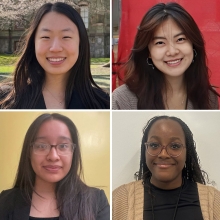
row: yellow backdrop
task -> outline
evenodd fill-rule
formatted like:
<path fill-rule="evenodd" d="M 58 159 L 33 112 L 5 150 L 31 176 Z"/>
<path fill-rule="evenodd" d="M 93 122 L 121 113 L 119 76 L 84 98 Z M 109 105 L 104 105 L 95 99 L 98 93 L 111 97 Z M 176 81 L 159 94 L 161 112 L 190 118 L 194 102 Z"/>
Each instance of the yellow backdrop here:
<path fill-rule="evenodd" d="M 110 186 L 110 112 L 90 112 L 50 111 L 49 113 L 54 113 L 54 112 L 62 114 L 70 118 L 75 124 L 79 132 L 85 180 L 86 184 L 103 189 L 109 200 Z M 48 112 L 39 111 L 29 112 L 10 112 L 0 112 L 0 191 L 11 188 L 13 185 L 17 169 L 24 137 L 28 128 L 35 118 L 44 113 L 48 113 Z"/>

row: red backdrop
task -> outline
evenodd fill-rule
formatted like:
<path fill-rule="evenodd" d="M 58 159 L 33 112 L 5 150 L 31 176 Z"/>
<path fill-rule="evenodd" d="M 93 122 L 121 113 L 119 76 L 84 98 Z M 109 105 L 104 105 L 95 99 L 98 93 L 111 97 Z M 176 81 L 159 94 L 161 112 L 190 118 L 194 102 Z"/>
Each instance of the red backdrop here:
<path fill-rule="evenodd" d="M 191 15 L 194 19 L 202 32 L 206 43 L 206 50 L 208 58 L 208 64 L 210 71 L 210 79 L 212 84 L 220 87 L 220 73 L 219 75 L 220 67 L 220 4 L 220 0 L 214 0 L 176 0 L 176 2 L 183 6 Z M 119 40 L 118 47 L 118 56 L 117 63 L 124 63 L 127 59 L 130 53 L 134 40 L 137 30 L 137 26 L 139 26 L 141 20 L 144 15 L 149 8 L 156 4 L 160 2 L 169 2 L 173 0 L 121 0 L 121 19 Z M 219 93 L 220 89 L 217 89 Z"/>

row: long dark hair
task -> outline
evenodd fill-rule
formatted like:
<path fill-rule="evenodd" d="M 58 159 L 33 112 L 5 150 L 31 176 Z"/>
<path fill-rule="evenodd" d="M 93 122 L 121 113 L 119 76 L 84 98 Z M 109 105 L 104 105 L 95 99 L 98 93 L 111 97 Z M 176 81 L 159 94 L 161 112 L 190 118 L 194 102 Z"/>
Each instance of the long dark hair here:
<path fill-rule="evenodd" d="M 34 108 L 42 92 L 42 88 L 45 78 L 45 72 L 36 59 L 35 50 L 35 37 L 36 31 L 44 15 L 50 12 L 56 12 L 64 15 L 67 17 L 77 26 L 80 40 L 79 49 L 79 55 L 75 65 L 71 68 L 65 91 L 65 106 L 69 105 L 71 98 L 72 92 L 76 90 L 78 93 L 83 103 L 88 109 L 92 108 L 95 109 L 102 108 L 103 101 L 107 106 L 109 101 L 104 99 L 102 93 L 101 89 L 94 81 L 91 74 L 90 65 L 90 49 L 88 37 L 86 29 L 82 19 L 78 12 L 69 5 L 65 3 L 58 2 L 56 3 L 47 3 L 40 7 L 32 21 L 26 36 L 25 44 L 22 50 L 22 53 L 16 67 L 14 74 L 14 81 L 8 86 L 12 87 L 11 91 L 0 102 L 1 108 L 20 108 L 27 109 Z"/>
<path fill-rule="evenodd" d="M 177 3 L 172 2 L 170 3 L 160 3 L 154 6 L 146 13 L 141 22 L 136 35 L 133 48 L 129 57 L 129 59 L 125 66 L 125 70 L 126 76 L 125 81 L 130 90 L 135 93 L 138 99 L 137 109 L 165 109 L 165 105 L 163 101 L 162 90 L 166 88 L 165 77 L 163 73 L 156 68 L 152 69 L 152 66 L 149 66 L 146 61 L 149 56 L 149 51 L 148 46 L 152 40 L 156 29 L 165 21 L 171 17 L 182 30 L 186 36 L 192 43 L 197 54 L 194 58 L 194 61 L 184 73 L 184 80 L 187 91 L 187 98 L 192 102 L 194 109 L 210 109 L 211 107 L 212 101 L 210 97 L 210 93 L 214 93 L 213 95 L 219 95 L 210 84 L 207 64 L 207 60 L 203 37 L 197 25 L 189 13 Z"/>
<path fill-rule="evenodd" d="M 26 199 L 31 205 L 32 194 L 34 190 L 35 178 L 35 173 L 31 165 L 30 152 L 31 154 L 31 144 L 35 139 L 38 131 L 40 127 L 45 121 L 52 120 L 58 120 L 64 123 L 68 127 L 73 143 L 77 146 L 74 148 L 74 152 L 72 160 L 72 164 L 70 170 L 66 176 L 56 184 L 56 195 L 58 207 L 61 216 L 68 220 L 75 220 L 82 219 L 95 220 L 95 213 L 98 207 L 96 207 L 94 191 L 84 183 L 81 179 L 83 173 L 81 156 L 77 129 L 73 122 L 67 117 L 56 113 L 52 114 L 43 114 L 38 117 L 30 126 L 25 136 L 16 178 L 15 179 L 14 188 L 20 188 Z"/>
<path fill-rule="evenodd" d="M 141 146 L 141 151 L 140 166 L 138 174 L 138 180 L 143 179 L 144 182 L 151 177 L 152 174 L 146 164 L 145 148 L 145 144 L 148 138 L 148 134 L 153 124 L 157 121 L 163 119 L 172 120 L 177 122 L 181 127 L 183 131 L 185 136 L 186 150 L 186 159 L 185 166 L 182 171 L 182 177 L 191 180 L 191 181 L 200 183 L 206 185 L 209 181 L 208 176 L 206 172 L 202 170 L 201 170 L 199 157 L 196 151 L 196 144 L 193 138 L 193 135 L 186 123 L 185 123 L 180 119 L 176 117 L 172 116 L 158 116 L 151 118 L 143 129 L 143 134 Z"/>

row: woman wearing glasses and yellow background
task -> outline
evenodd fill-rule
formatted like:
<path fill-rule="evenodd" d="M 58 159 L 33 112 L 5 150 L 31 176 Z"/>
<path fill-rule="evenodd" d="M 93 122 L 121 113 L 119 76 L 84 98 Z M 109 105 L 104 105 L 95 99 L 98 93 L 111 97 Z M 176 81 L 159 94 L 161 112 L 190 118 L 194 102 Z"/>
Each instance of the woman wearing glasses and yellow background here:
<path fill-rule="evenodd" d="M 0 132 L 1 136 L 1 179 L 0 191 L 14 187 L 13 189 L 4 191 L 0 194 L 0 219 L 15 219 L 19 218 L 26 219 L 86 219 L 94 220 L 92 219 L 109 220 L 110 217 L 108 201 L 103 190 L 104 190 L 109 197 L 109 113 L 105 112 L 71 112 L 67 112 L 48 114 L 44 114 L 37 112 L 3 112 L 0 114 L 2 127 Z M 85 170 L 85 184 L 83 180 L 82 164 L 84 164 Z M 78 126 L 82 146 L 81 150 L 77 129 Z M 100 190 L 93 187 L 100 187 L 104 189 Z M 13 123 L 8 123 L 13 118 Z M 82 161 L 80 152 L 82 150 Z M 6 148 L 2 146 L 10 146 Z M 21 156 L 19 161 L 20 152 Z M 22 142 L 23 146 L 21 150 Z"/>
<path fill-rule="evenodd" d="M 220 151 L 216 144 L 219 143 L 219 135 L 220 125 L 216 123 L 220 118 L 219 112 L 213 112 L 212 115 L 205 112 L 190 113 L 178 112 L 165 112 L 170 116 L 165 116 L 160 112 L 142 112 L 137 114 L 128 112 L 122 114 L 114 112 L 113 117 L 113 159 L 113 190 L 113 220 L 126 219 L 134 219 L 155 220 L 159 219 L 170 220 L 197 220 L 220 219 L 220 192 L 218 191 L 220 184 L 220 178 L 218 174 L 218 156 Z M 142 140 L 140 144 L 141 135 L 137 134 L 144 126 Z M 131 182 L 134 173 L 137 181 Z M 207 185 L 213 185 L 212 180 L 216 183 L 215 187 Z M 121 165 L 120 170 L 118 164 L 120 160 Z M 137 146 L 141 146 L 141 157 L 140 154 L 140 148 Z M 121 151 L 117 150 L 120 145 Z M 136 162 L 136 171 L 134 165 Z M 119 159 L 123 157 L 123 161 Z"/>

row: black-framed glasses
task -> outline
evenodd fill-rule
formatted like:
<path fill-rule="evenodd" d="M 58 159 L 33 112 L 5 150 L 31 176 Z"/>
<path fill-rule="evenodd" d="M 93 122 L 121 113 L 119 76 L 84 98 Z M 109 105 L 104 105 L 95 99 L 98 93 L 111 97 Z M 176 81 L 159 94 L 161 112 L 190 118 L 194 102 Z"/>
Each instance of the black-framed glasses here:
<path fill-rule="evenodd" d="M 48 155 L 52 147 L 55 147 L 58 155 L 63 156 L 72 154 L 76 145 L 72 143 L 63 143 L 55 145 L 51 145 L 46 143 L 37 142 L 33 142 L 35 143 L 32 143 L 33 151 L 34 154 L 41 155 Z"/>
<path fill-rule="evenodd" d="M 168 155 L 172 157 L 177 157 L 182 153 L 183 149 L 185 146 L 183 144 L 176 142 L 172 142 L 170 143 L 166 146 L 161 145 L 160 143 L 154 142 L 146 142 L 145 145 L 147 152 L 152 156 L 157 156 L 161 153 L 163 149 L 165 149 Z"/>

